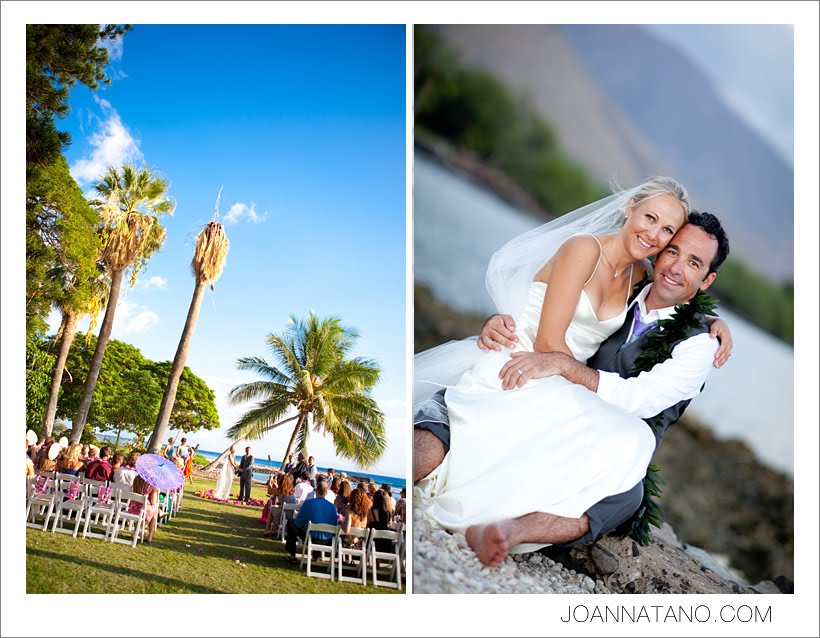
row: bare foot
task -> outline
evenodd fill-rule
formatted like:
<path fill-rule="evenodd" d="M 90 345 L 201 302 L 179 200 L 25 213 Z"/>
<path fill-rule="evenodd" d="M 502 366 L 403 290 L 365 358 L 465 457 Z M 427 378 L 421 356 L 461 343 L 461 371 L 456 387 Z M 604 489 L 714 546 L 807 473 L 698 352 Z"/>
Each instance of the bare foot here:
<path fill-rule="evenodd" d="M 466 540 L 482 564 L 489 567 L 499 567 L 507 556 L 507 542 L 503 528 L 495 523 L 490 525 L 474 525 L 469 527 L 466 532 Z"/>

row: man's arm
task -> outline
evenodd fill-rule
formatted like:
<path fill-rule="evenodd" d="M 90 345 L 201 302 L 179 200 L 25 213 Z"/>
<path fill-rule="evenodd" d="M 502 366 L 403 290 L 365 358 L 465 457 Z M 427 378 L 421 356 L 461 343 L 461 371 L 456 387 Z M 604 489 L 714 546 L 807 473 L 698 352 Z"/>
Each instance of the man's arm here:
<path fill-rule="evenodd" d="M 690 399 L 698 394 L 710 372 L 718 344 L 706 334 L 700 334 L 683 341 L 673 349 L 671 358 L 632 378 L 623 378 L 612 372 L 598 372 L 562 353 L 513 353 L 499 374 L 504 389 L 520 388 L 530 379 L 560 375 L 595 392 L 604 400 L 615 405 L 640 418 L 649 418 L 683 400 Z"/>

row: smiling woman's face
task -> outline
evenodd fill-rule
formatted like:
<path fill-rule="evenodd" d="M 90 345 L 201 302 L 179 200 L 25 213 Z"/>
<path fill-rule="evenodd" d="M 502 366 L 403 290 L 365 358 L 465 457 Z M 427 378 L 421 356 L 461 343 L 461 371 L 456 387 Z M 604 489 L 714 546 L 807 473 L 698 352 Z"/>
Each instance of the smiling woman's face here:
<path fill-rule="evenodd" d="M 682 204 L 674 196 L 667 194 L 661 194 L 643 201 L 636 206 L 630 206 L 627 210 L 627 218 L 621 231 L 624 243 L 631 256 L 638 260 L 656 255 L 665 248 L 678 229 L 682 227 L 686 219 Z"/>

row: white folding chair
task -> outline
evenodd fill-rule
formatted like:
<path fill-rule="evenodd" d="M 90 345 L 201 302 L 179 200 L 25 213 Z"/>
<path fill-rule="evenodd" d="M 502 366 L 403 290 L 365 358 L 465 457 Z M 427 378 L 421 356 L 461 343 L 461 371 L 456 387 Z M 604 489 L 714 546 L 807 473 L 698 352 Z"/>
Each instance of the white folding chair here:
<path fill-rule="evenodd" d="M 298 513 L 299 507 L 299 503 L 284 503 L 281 510 L 280 527 L 280 540 L 285 543 L 287 521 L 295 517 Z M 292 512 L 290 516 L 287 515 L 288 512 Z"/>
<path fill-rule="evenodd" d="M 112 532 L 110 536 L 111 543 L 131 544 L 134 548 L 143 535 L 146 517 L 146 496 L 132 492 L 120 492 L 118 496 Z M 123 531 L 131 532 L 131 540 L 118 539 L 118 535 Z"/>
<path fill-rule="evenodd" d="M 382 530 L 372 529 L 368 544 L 368 561 L 371 565 L 372 571 L 372 581 L 375 586 L 383 586 L 392 588 L 401 589 L 401 567 L 400 546 L 402 539 L 401 533 L 393 530 Z M 391 540 L 392 551 L 377 551 L 376 546 L 376 540 Z M 387 568 L 379 567 L 378 561 L 389 564 Z M 379 576 L 383 577 L 379 581 Z"/>
<path fill-rule="evenodd" d="M 347 534 L 339 531 L 339 537 L 337 541 L 337 580 L 341 582 L 353 582 L 366 585 L 367 567 L 367 547 L 370 529 L 352 527 Z M 354 575 L 345 575 L 344 570 L 346 566 L 350 570 L 355 570 Z M 345 539 L 350 539 L 352 543 L 351 547 L 344 547 Z"/>
<path fill-rule="evenodd" d="M 55 506 L 55 515 L 51 531 L 69 534 L 76 538 L 83 519 L 83 515 L 86 508 L 86 493 L 78 477 L 70 474 L 58 474 L 57 479 L 57 487 L 60 499 Z M 70 522 L 74 515 L 74 528 L 66 527 L 63 523 Z"/>
<path fill-rule="evenodd" d="M 123 483 L 113 483 L 110 488 L 103 485 L 94 489 L 92 485 L 87 485 L 87 500 L 82 538 L 98 538 L 107 541 L 112 534 L 119 494 L 124 491 L 129 491 L 130 486 Z"/>
<path fill-rule="evenodd" d="M 333 580 L 336 556 L 339 525 L 331 525 L 309 522 L 304 541 L 300 563 L 300 568 L 307 562 L 306 576 Z M 314 538 L 312 533 L 326 533 L 331 535 L 328 543 Z M 327 572 L 313 570 L 314 566 L 319 567 L 327 566 Z M 314 553 L 320 554 L 320 558 L 314 561 Z"/>
<path fill-rule="evenodd" d="M 45 531 L 48 525 L 56 505 L 61 498 L 58 488 L 58 484 L 54 477 L 54 473 L 41 473 L 27 479 L 26 526 Z M 37 523 L 37 518 L 43 516 L 43 523 Z"/>

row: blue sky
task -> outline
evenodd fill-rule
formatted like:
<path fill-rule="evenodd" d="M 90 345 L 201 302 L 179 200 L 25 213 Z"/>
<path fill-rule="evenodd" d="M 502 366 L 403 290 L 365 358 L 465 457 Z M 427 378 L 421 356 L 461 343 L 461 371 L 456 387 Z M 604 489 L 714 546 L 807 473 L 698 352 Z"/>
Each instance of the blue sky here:
<path fill-rule="evenodd" d="M 406 407 L 405 400 L 405 199 L 405 26 L 333 26 L 136 25 L 111 52 L 110 84 L 93 93 L 81 86 L 70 94 L 71 113 L 59 125 L 72 134 L 73 143 L 65 153 L 76 180 L 88 192 L 105 165 L 133 161 L 154 167 L 170 180 L 177 212 L 163 221 L 168 233 L 163 250 L 150 261 L 134 287 L 122 293 L 112 337 L 132 343 L 152 360 L 172 360 L 195 285 L 189 269 L 196 234 L 211 219 L 218 190 L 223 187 L 219 211 L 231 244 L 224 273 L 203 302 L 187 365 L 216 391 L 222 430 L 189 436 L 204 449 L 223 450 L 227 443 L 224 431 L 250 406 L 230 407 L 225 397 L 230 387 L 254 377 L 235 370 L 237 357 L 268 354 L 264 341 L 267 333 L 284 331 L 289 315 L 335 315 L 362 335 L 354 354 L 374 358 L 383 366 L 383 380 L 373 393 L 387 417 L 390 449 L 374 472 L 404 476 Z M 281 458 L 291 431 L 285 428 L 251 444 L 257 457 Z M 331 443 L 313 436 L 310 449 L 320 466 L 352 467 L 334 457 Z"/>

